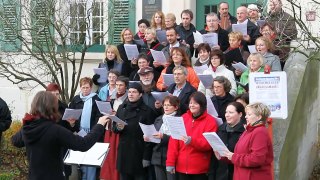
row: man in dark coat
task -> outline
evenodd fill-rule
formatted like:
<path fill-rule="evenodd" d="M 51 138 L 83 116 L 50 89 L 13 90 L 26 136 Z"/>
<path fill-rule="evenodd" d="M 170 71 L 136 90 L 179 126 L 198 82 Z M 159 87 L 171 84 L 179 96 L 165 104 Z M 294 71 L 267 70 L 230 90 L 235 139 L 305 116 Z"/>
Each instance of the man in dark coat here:
<path fill-rule="evenodd" d="M 12 120 L 11 113 L 5 101 L 1 98 L 0 99 L 0 144 L 1 142 L 2 132 L 6 131 L 10 127 Z"/>
<path fill-rule="evenodd" d="M 186 81 L 187 77 L 187 70 L 185 67 L 181 66 L 176 66 L 173 70 L 174 79 L 175 83 L 171 84 L 168 88 L 167 91 L 173 95 L 178 97 L 180 101 L 180 110 L 181 114 L 185 113 L 188 109 L 189 102 L 189 98 L 192 93 L 197 91 L 190 83 Z"/>
<path fill-rule="evenodd" d="M 237 23 L 237 19 L 229 13 L 229 4 L 226 2 L 222 2 L 219 4 L 219 8 L 218 17 L 220 21 L 220 27 L 225 30 L 228 30 L 231 26 L 231 24 L 235 24 Z"/>
<path fill-rule="evenodd" d="M 154 123 L 155 118 L 155 114 L 151 108 L 146 105 L 143 101 L 142 96 L 143 91 L 141 85 L 138 83 L 132 83 L 129 85 L 128 96 L 128 101 L 126 101 L 121 105 L 119 107 L 116 113 L 116 116 L 127 123 L 127 126 L 119 123 L 114 123 L 112 129 L 116 133 L 120 133 L 120 138 L 118 147 L 117 162 L 117 170 L 119 171 L 121 180 L 133 179 L 138 180 L 144 180 L 147 174 L 146 167 L 150 166 L 151 162 L 152 150 L 152 144 L 148 142 L 144 142 L 143 133 L 140 127 L 139 128 L 139 123 L 150 125 Z"/>

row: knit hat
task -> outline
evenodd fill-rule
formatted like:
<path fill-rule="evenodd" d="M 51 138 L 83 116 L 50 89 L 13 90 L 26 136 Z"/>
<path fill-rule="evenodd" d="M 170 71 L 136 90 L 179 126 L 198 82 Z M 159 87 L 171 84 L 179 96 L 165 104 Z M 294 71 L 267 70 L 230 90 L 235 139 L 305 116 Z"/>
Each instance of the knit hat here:
<path fill-rule="evenodd" d="M 138 74 L 141 75 L 147 74 L 149 72 L 153 72 L 153 68 L 148 66 L 146 67 L 144 67 L 138 70 Z"/>
<path fill-rule="evenodd" d="M 129 88 L 128 89 L 132 88 L 137 90 L 139 93 L 143 93 L 142 87 L 140 83 L 134 82 L 129 84 Z"/>

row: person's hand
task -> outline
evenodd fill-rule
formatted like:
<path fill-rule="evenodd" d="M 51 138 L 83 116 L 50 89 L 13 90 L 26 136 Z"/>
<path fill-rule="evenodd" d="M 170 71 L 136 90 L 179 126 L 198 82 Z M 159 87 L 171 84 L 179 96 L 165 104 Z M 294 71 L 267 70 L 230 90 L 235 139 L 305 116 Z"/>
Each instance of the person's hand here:
<path fill-rule="evenodd" d="M 175 167 L 173 166 L 167 166 L 166 169 L 166 171 L 172 174 L 175 174 Z"/>
<path fill-rule="evenodd" d="M 137 63 L 137 58 L 133 58 L 131 61 L 131 64 L 136 65 Z"/>
<path fill-rule="evenodd" d="M 191 137 L 189 136 L 182 136 L 181 139 L 185 144 L 190 144 L 191 140 Z"/>
<path fill-rule="evenodd" d="M 168 67 L 170 64 L 171 63 L 167 62 L 164 64 L 164 67 Z"/>
<path fill-rule="evenodd" d="M 214 151 L 214 153 L 217 159 L 220 160 L 221 158 L 220 154 L 216 151 Z"/>
<path fill-rule="evenodd" d="M 106 122 L 107 124 L 110 120 L 109 116 L 103 116 L 101 117 L 100 117 L 97 123 L 98 124 L 100 124 L 104 126 L 106 125 Z"/>
<path fill-rule="evenodd" d="M 113 111 L 109 114 L 111 115 L 115 115 L 116 113 L 116 111 L 112 110 Z"/>
<path fill-rule="evenodd" d="M 144 135 L 143 136 L 145 142 L 149 142 L 150 141 L 149 137 L 148 137 Z"/>
<path fill-rule="evenodd" d="M 160 132 L 156 132 L 158 133 L 153 134 L 153 137 L 158 139 L 162 139 L 163 138 L 163 134 Z"/>
<path fill-rule="evenodd" d="M 195 49 L 198 48 L 199 44 L 194 43 L 193 46 Z"/>
<path fill-rule="evenodd" d="M 143 169 L 144 168 L 149 167 L 151 164 L 152 163 L 148 160 L 142 160 Z"/>
<path fill-rule="evenodd" d="M 156 100 L 155 103 L 155 108 L 158 109 L 162 107 L 162 103 L 160 101 Z"/>
<path fill-rule="evenodd" d="M 248 41 L 246 42 L 250 42 L 251 39 L 249 35 L 243 35 L 243 40 Z"/>
<path fill-rule="evenodd" d="M 153 66 L 157 68 L 158 67 L 162 66 L 162 64 L 156 61 L 154 61 L 153 64 Z"/>
<path fill-rule="evenodd" d="M 232 157 L 234 153 L 230 152 L 227 148 L 224 152 L 225 157 L 226 157 L 230 160 L 232 160 Z"/>
<path fill-rule="evenodd" d="M 67 122 L 71 125 L 69 126 L 73 127 L 75 126 L 76 119 L 72 118 L 68 119 L 67 118 Z"/>
<path fill-rule="evenodd" d="M 236 68 L 235 73 L 237 76 L 241 76 L 241 75 L 243 72 L 241 70 L 237 69 Z"/>
<path fill-rule="evenodd" d="M 117 123 L 116 125 L 117 129 L 121 131 L 122 130 L 123 130 L 125 125 L 121 123 Z"/>

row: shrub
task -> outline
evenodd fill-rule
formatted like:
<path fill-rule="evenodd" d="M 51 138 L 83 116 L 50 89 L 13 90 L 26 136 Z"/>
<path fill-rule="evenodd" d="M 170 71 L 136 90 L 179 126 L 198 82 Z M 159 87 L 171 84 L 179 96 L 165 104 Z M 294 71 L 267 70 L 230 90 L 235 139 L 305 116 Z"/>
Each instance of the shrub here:
<path fill-rule="evenodd" d="M 12 145 L 11 140 L 11 136 L 15 134 L 15 133 L 19 131 L 22 125 L 20 121 L 13 121 L 9 129 L 2 134 L 2 138 L 0 148 L 1 148 L 0 153 L 0 180 L 6 180 L 19 179 L 19 180 L 23 179 L 27 179 L 28 167 L 27 159 L 26 154 L 25 148 L 17 148 Z"/>

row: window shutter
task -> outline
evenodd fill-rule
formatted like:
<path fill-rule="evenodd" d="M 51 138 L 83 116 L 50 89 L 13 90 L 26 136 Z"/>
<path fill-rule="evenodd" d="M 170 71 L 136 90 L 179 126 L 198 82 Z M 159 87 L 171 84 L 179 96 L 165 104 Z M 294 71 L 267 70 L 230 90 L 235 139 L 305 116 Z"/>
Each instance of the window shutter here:
<path fill-rule="evenodd" d="M 122 30 L 123 29 L 129 27 L 134 33 L 135 31 L 135 0 L 109 0 L 109 4 L 108 6 L 109 10 L 109 14 L 108 16 L 110 24 L 109 35 L 108 40 L 109 38 L 109 44 L 113 44 L 117 45 L 122 43 L 120 39 L 120 34 Z"/>
<path fill-rule="evenodd" d="M 15 1 L 5 0 L 1 0 L 0 3 L 0 47 L 1 51 L 8 52 L 16 52 L 21 51 L 21 42 L 18 37 L 20 36 L 21 38 L 21 23 L 20 8 L 19 3 L 13 2 Z"/>

